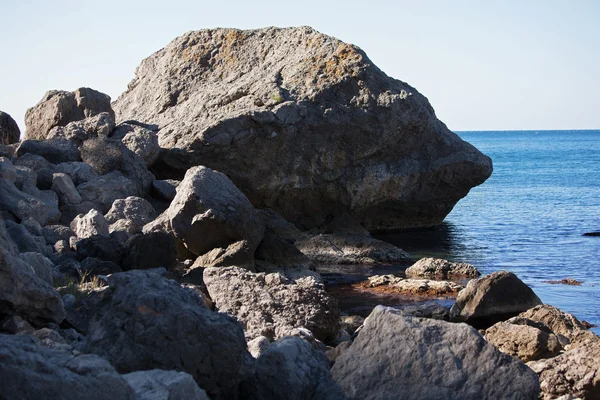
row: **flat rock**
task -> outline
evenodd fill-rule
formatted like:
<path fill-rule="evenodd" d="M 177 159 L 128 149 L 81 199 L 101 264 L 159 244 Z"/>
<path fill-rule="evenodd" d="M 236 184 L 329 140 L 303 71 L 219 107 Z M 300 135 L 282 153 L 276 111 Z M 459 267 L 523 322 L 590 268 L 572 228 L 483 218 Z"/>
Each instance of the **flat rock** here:
<path fill-rule="evenodd" d="M 0 145 L 9 145 L 14 143 L 18 143 L 20 138 L 20 130 L 15 120 L 7 113 L 0 111 Z"/>
<path fill-rule="evenodd" d="M 209 268 L 204 270 L 204 281 L 208 291 L 218 310 L 233 316 L 244 326 L 246 336 L 249 340 L 259 336 L 264 336 L 272 340 L 280 337 L 285 332 L 293 328 L 302 327 L 309 329 L 317 339 L 324 341 L 329 338 L 335 338 L 339 325 L 339 308 L 336 300 L 326 293 L 322 284 L 308 270 L 302 277 L 292 280 L 279 273 L 253 273 L 241 268 L 233 267 Z"/>
<path fill-rule="evenodd" d="M 456 324 L 429 319 L 414 318 L 391 308 L 377 306 L 366 320 L 364 326 L 350 347 L 338 357 L 332 369 L 333 377 L 349 399 L 475 399 L 537 399 L 539 392 L 539 383 L 536 375 L 519 360 L 500 352 L 492 345 L 486 342 L 476 330 L 465 324 Z"/>
<path fill-rule="evenodd" d="M 439 279 L 449 279 L 474 278 L 480 275 L 480 272 L 472 265 L 465 263 L 454 263 L 443 259 L 429 258 L 423 258 L 405 270 L 406 275 L 412 277 Z"/>
<path fill-rule="evenodd" d="M 361 287 L 383 292 L 405 294 L 410 296 L 437 297 L 445 296 L 452 297 L 456 296 L 463 287 L 455 282 L 447 281 L 438 281 L 423 279 L 406 279 L 390 275 L 379 275 L 369 277 L 367 281 L 359 285 Z"/>
<path fill-rule="evenodd" d="M 492 169 L 491 160 L 451 132 L 437 118 L 426 98 L 410 85 L 387 76 L 373 64 L 361 49 L 306 27 L 293 28 L 269 28 L 253 30 L 211 29 L 186 33 L 143 61 L 128 89 L 114 104 L 119 120 L 135 120 L 159 125 L 159 144 L 168 149 L 159 160 L 173 169 L 184 171 L 194 165 L 203 165 L 227 174 L 258 208 L 273 208 L 287 219 L 305 228 L 320 226 L 329 216 L 351 214 L 370 231 L 439 225 L 457 201 L 490 176 Z"/>

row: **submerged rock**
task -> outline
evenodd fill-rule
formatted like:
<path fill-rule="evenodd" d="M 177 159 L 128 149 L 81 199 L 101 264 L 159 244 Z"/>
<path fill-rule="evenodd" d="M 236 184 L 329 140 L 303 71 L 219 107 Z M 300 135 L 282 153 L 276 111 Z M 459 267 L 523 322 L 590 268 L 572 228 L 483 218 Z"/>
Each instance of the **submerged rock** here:
<path fill-rule="evenodd" d="M 473 278 L 479 276 L 480 272 L 472 265 L 465 263 L 454 263 L 443 259 L 427 258 L 422 258 L 404 271 L 407 276 L 423 278 L 442 279 Z"/>
<path fill-rule="evenodd" d="M 203 165 L 224 172 L 246 194 L 255 206 L 272 208 L 289 220 L 306 228 L 321 225 L 329 216 L 351 214 L 369 230 L 387 230 L 438 225 L 457 201 L 490 176 L 492 169 L 491 160 L 447 129 L 437 118 L 426 98 L 408 84 L 388 77 L 371 62 L 362 50 L 306 27 L 293 28 L 269 28 L 253 30 L 213 29 L 186 33 L 143 61 L 127 91 L 113 104 L 119 120 L 135 120 L 159 125 L 159 144 L 167 149 L 159 161 L 174 170 L 184 171 L 194 165 Z"/>

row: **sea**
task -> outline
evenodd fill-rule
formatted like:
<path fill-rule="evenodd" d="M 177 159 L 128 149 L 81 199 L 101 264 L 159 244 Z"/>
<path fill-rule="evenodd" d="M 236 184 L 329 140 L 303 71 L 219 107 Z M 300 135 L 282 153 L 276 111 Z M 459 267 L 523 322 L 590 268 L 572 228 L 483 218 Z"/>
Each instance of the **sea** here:
<path fill-rule="evenodd" d="M 377 236 L 402 248 L 414 258 L 436 257 L 473 264 L 484 274 L 502 270 L 511 271 L 532 288 L 541 300 L 590 323 L 600 326 L 600 237 L 583 236 L 585 232 L 600 231 L 600 130 L 541 131 L 485 131 L 455 132 L 464 140 L 472 144 L 493 160 L 493 174 L 485 183 L 472 189 L 466 197 L 459 201 L 442 225 L 434 229 L 389 234 Z M 547 283 L 569 277 L 582 282 L 579 286 Z M 595 327 L 594 332 L 600 335 L 600 327 Z"/>

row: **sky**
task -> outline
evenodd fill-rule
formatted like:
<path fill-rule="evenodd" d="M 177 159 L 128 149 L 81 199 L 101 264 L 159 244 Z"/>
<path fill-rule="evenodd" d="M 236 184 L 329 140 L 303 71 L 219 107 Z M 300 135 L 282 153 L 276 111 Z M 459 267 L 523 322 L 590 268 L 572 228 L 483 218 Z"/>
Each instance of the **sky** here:
<path fill-rule="evenodd" d="M 187 31 L 218 27 L 248 29 L 269 26 L 308 26 L 362 48 L 376 65 L 390 76 L 408 83 L 428 98 L 439 118 L 455 131 L 482 130 L 600 129 L 600 1 L 508 0 L 464 1 L 458 0 L 398 1 L 264 1 L 104 0 L 100 2 L 82 1 L 0 0 L 2 4 L 0 18 L 0 109 L 12 115 L 24 131 L 24 112 L 39 101 L 48 89 L 74 90 L 79 87 L 90 87 L 110 95 L 114 100 L 125 90 L 141 60 L 168 44 L 171 40 Z"/>

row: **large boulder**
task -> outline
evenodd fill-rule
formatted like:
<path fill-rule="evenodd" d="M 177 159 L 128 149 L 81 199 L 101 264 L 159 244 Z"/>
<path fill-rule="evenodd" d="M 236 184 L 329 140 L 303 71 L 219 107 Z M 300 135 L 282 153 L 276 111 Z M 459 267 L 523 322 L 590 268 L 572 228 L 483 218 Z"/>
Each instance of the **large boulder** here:
<path fill-rule="evenodd" d="M 15 120 L 7 113 L 0 111 L 0 145 L 8 145 L 19 142 L 20 136 L 20 130 Z"/>
<path fill-rule="evenodd" d="M 80 184 L 77 188 L 84 201 L 88 201 L 94 203 L 99 211 L 106 213 L 110 208 L 115 200 L 121 198 L 138 195 L 138 188 L 134 182 L 126 177 L 120 171 L 113 171 L 108 174 L 99 176 L 87 182 Z"/>
<path fill-rule="evenodd" d="M 163 267 L 170 270 L 176 262 L 176 244 L 174 238 L 168 234 L 163 232 L 151 232 L 146 234 L 138 234 L 133 236 L 126 241 L 123 246 L 123 258 L 121 262 L 123 270 L 138 269 L 149 269 Z"/>
<path fill-rule="evenodd" d="M 327 358 L 324 353 L 311 347 L 309 342 L 301 338 L 288 336 L 280 339 L 271 344 L 258 359 L 254 374 L 242 385 L 242 394 L 249 399 L 274 400 L 284 399 L 291 400 L 342 400 L 346 399 L 340 389 L 332 379 Z"/>
<path fill-rule="evenodd" d="M 120 220 L 125 220 L 130 221 L 136 234 L 142 231 L 143 226 L 152 221 L 156 216 L 156 212 L 151 204 L 146 200 L 139 197 L 131 196 L 124 199 L 116 199 L 105 217 L 109 224 L 114 224 Z"/>
<path fill-rule="evenodd" d="M 113 138 L 121 140 L 124 145 L 130 150 L 136 154 L 146 162 L 147 167 L 151 167 L 158 157 L 160 152 L 160 148 L 158 140 L 158 135 L 153 131 L 137 124 L 131 123 L 121 123 L 115 130 L 112 135 Z"/>
<path fill-rule="evenodd" d="M 366 320 L 364 326 L 350 347 L 337 358 L 332 370 L 333 377 L 350 399 L 461 399 L 537 399 L 539 388 L 537 376 L 519 360 L 502 353 L 489 343 L 474 329 L 465 324 L 454 324 L 442 321 L 411 317 L 391 308 L 377 306 Z"/>
<path fill-rule="evenodd" d="M 111 100 L 109 96 L 89 88 L 80 88 L 72 92 L 54 90 L 48 91 L 43 97 L 37 105 L 27 110 L 25 117 L 26 133 L 26 139 L 42 140 L 46 138 L 48 133 L 54 126 L 65 126 L 70 122 L 82 120 L 106 111 L 114 120 L 114 113 L 111 107 Z"/>
<path fill-rule="evenodd" d="M 309 270 L 292 280 L 281 273 L 253 273 L 241 268 L 233 267 L 222 268 L 205 268 L 204 273 L 204 281 L 210 296 L 219 310 L 233 316 L 243 324 L 247 339 L 253 339 L 259 336 L 265 336 L 271 339 L 275 339 L 285 335 L 293 328 L 303 327 L 309 329 L 318 340 L 334 339 L 339 327 L 339 308 L 336 300 L 325 292 L 323 285 Z"/>
<path fill-rule="evenodd" d="M 405 270 L 407 276 L 423 278 L 442 279 L 449 279 L 474 278 L 480 275 L 480 273 L 472 264 L 450 262 L 444 259 L 428 258 L 422 258 Z"/>
<path fill-rule="evenodd" d="M 182 288 L 179 284 L 162 276 L 159 270 L 135 270 L 108 276 L 108 284 L 110 293 L 104 297 L 105 309 L 90 325 L 85 351 L 97 354 L 109 360 L 120 373 L 127 373 L 140 370 L 159 369 L 182 371 L 191 374 L 198 384 L 214 399 L 233 399 L 237 397 L 239 383 L 250 373 L 252 359 L 247 350 L 242 329 L 233 319 L 204 307 L 202 298 L 190 290 Z"/>
<path fill-rule="evenodd" d="M 25 154 L 33 154 L 41 156 L 50 162 L 55 164 L 65 162 L 72 162 L 81 161 L 81 158 L 79 149 L 75 143 L 69 140 L 62 138 L 53 138 L 48 140 L 23 140 L 17 149 L 16 154 L 17 156 L 21 156 Z"/>
<path fill-rule="evenodd" d="M 562 311 L 554 306 L 544 304 L 542 305 L 538 305 L 519 314 L 519 317 L 530 319 L 544 324 L 548 326 L 554 334 L 558 335 L 563 341 L 567 343 L 580 331 L 586 329 L 584 325 L 573 315 Z"/>
<path fill-rule="evenodd" d="M 427 99 L 411 86 L 387 76 L 371 62 L 362 50 L 306 27 L 293 28 L 268 28 L 255 30 L 211 29 L 186 33 L 143 61 L 128 89 L 113 105 L 120 121 L 131 119 L 159 125 L 160 147 L 172 149 L 161 156 L 160 162 L 182 172 L 195 165 L 203 165 L 226 173 L 257 207 L 271 207 L 293 222 L 308 228 L 319 225 L 332 215 L 351 213 L 370 231 L 438 225 L 457 201 L 490 176 L 492 169 L 491 160 L 447 129 L 437 118 Z"/>
<path fill-rule="evenodd" d="M 247 242 L 249 255 L 253 255 L 263 237 L 264 227 L 260 221 L 254 208 L 247 198 L 231 181 L 226 175 L 202 166 L 197 166 L 189 169 L 177 189 L 177 194 L 166 211 L 153 222 L 144 227 L 144 232 L 155 230 L 162 230 L 175 236 L 191 252 L 196 255 L 201 255 L 215 248 L 225 248 L 234 243 L 243 240 Z"/>
<path fill-rule="evenodd" d="M 92 355 L 82 355 L 74 356 L 65 351 L 53 350 L 42 346 L 40 341 L 30 336 L 0 334 L 0 378 L 0 399 L 11 399 L 34 400 L 42 399 L 53 400 L 78 400 L 83 398 L 91 400 L 136 400 L 133 389 L 126 382 L 105 359 Z"/>
<path fill-rule="evenodd" d="M 457 299 L 450 312 L 451 319 L 458 321 L 464 321 L 478 327 L 487 327 L 497 322 L 505 320 L 542 303 L 535 293 L 513 273 L 506 271 L 500 271 L 480 278 L 471 280 L 463 290 L 459 292 Z"/>

